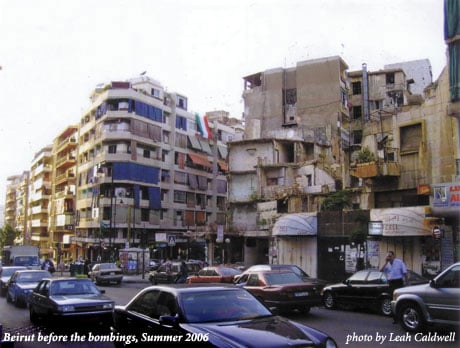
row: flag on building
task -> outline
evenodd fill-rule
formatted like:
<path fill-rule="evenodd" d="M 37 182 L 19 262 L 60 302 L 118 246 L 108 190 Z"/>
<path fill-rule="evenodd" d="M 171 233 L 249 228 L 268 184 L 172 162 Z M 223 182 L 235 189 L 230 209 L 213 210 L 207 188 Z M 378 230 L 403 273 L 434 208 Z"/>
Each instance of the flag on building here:
<path fill-rule="evenodd" d="M 210 129 L 207 115 L 200 115 L 196 112 L 196 118 L 197 128 L 199 132 L 203 137 L 208 139 L 212 139 L 212 134 Z"/>

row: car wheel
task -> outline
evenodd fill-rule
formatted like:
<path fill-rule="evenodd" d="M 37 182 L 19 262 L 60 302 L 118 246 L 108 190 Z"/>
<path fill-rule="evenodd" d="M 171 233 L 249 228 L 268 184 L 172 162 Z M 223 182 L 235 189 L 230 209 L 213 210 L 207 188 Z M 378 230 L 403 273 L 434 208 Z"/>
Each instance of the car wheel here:
<path fill-rule="evenodd" d="M 324 295 L 323 300 L 324 306 L 328 309 L 334 309 L 336 306 L 336 302 L 332 293 L 333 292 L 327 291 Z"/>
<path fill-rule="evenodd" d="M 310 306 L 306 306 L 302 308 L 299 310 L 305 314 L 308 314 L 310 312 L 311 308 Z"/>
<path fill-rule="evenodd" d="M 389 298 L 385 298 L 381 300 L 380 307 L 380 313 L 386 316 L 390 316 L 392 314 L 391 305 L 391 299 Z"/>
<path fill-rule="evenodd" d="M 412 332 L 421 332 L 423 329 L 425 324 L 423 315 L 418 305 L 412 303 L 408 303 L 403 305 L 399 312 L 398 317 L 402 327 L 407 331 Z"/>
<path fill-rule="evenodd" d="M 30 320 L 33 324 L 37 324 L 38 323 L 38 319 L 39 319 L 37 314 L 31 305 L 29 308 L 29 314 Z"/>

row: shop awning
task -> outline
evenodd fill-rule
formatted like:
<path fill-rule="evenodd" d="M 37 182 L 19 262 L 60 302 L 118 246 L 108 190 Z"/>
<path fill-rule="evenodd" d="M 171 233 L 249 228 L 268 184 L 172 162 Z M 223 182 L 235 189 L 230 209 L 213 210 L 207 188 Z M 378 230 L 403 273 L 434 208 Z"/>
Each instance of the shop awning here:
<path fill-rule="evenodd" d="M 290 214 L 281 217 L 277 220 L 273 227 L 272 235 L 276 236 L 313 236 L 317 235 L 317 219 L 316 214 Z"/>
<path fill-rule="evenodd" d="M 212 168 L 212 165 L 206 157 L 195 154 L 189 153 L 188 155 L 194 164 L 203 166 L 208 168 Z"/>
<path fill-rule="evenodd" d="M 218 164 L 221 170 L 225 172 L 229 171 L 228 170 L 228 166 L 227 163 L 220 161 L 218 161 Z"/>

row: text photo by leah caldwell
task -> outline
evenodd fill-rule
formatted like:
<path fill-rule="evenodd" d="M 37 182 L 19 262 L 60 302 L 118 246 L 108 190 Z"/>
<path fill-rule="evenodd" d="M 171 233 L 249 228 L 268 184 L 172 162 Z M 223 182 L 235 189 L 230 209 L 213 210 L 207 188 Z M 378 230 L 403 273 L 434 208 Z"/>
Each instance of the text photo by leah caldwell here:
<path fill-rule="evenodd" d="M 411 334 L 407 332 L 403 334 L 397 334 L 393 333 L 383 334 L 377 332 L 374 334 L 358 334 L 354 332 L 346 336 L 345 344 L 348 345 L 356 346 L 360 344 L 370 344 L 368 343 L 384 345 L 385 344 L 393 344 L 414 342 L 417 343 L 425 343 L 438 344 L 436 346 L 443 343 L 452 343 L 456 341 L 456 331 L 450 331 L 452 332 L 440 334 L 436 332 L 420 333 Z"/>

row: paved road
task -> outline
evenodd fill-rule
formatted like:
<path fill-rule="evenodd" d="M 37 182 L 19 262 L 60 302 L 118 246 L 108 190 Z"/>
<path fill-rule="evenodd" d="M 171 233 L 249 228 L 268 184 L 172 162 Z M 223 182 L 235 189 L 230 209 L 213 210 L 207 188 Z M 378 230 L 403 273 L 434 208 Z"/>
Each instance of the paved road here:
<path fill-rule="evenodd" d="M 429 338 L 425 336 L 419 336 L 417 341 L 415 336 L 406 334 L 399 325 L 393 323 L 392 319 L 370 312 L 360 311 L 329 310 L 322 308 L 313 308 L 309 314 L 294 313 L 287 316 L 292 319 L 304 323 L 328 333 L 336 340 L 340 347 L 356 347 L 360 348 L 375 347 L 433 348 L 444 347 L 458 347 L 460 340 L 458 332 L 447 329 L 441 330 L 438 334 L 447 335 L 454 334 L 455 342 L 441 343 L 420 340 Z M 4 321 L 7 331 L 13 333 L 18 332 L 23 337 L 34 334 L 34 343 L 24 342 L 15 344 L 16 348 L 25 347 L 29 348 L 54 347 L 82 347 L 113 348 L 111 343 L 74 341 L 80 336 L 74 336 L 72 342 L 54 342 L 49 345 L 45 340 L 60 339 L 57 335 L 45 338 L 43 334 L 52 334 L 50 330 L 31 325 L 28 316 L 28 310 L 15 307 L 4 300 L 4 298 L 0 298 L 0 321 Z M 140 290 L 150 284 L 138 279 L 128 279 L 122 286 L 101 286 L 100 288 L 105 290 L 107 295 L 113 298 L 117 304 L 125 304 Z M 87 331 L 76 330 L 72 327 L 70 333 L 62 336 L 72 340 L 71 333 L 76 333 L 81 336 L 90 337 L 88 332 L 97 333 L 99 338 L 107 337 L 110 332 L 102 330 L 98 332 L 96 328 L 92 328 Z M 40 333 L 42 342 L 37 342 Z M 59 329 L 55 333 L 59 334 Z"/>

